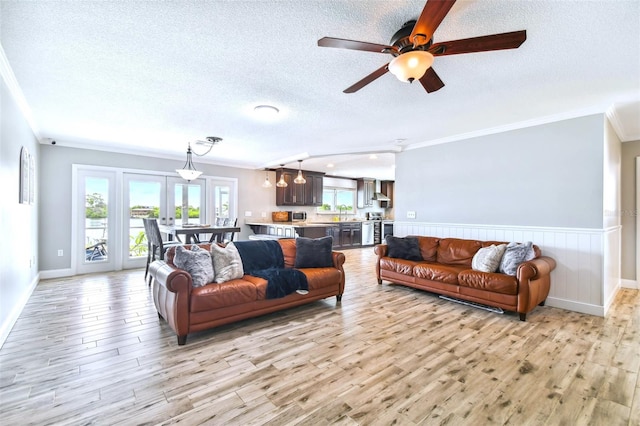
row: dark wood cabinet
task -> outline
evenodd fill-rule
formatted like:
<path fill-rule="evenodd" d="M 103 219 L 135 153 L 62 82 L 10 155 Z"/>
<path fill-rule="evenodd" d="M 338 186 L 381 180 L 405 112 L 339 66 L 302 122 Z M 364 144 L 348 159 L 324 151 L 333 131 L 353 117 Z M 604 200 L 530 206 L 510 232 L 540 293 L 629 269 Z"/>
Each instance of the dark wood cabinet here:
<path fill-rule="evenodd" d="M 370 179 L 365 178 L 357 180 L 357 208 L 365 208 L 374 206 L 374 202 L 373 198 L 375 193 L 375 179 Z"/>
<path fill-rule="evenodd" d="M 361 246 L 362 244 L 362 226 L 361 222 L 347 223 L 342 222 L 338 225 L 327 229 L 327 235 L 333 236 L 333 248 L 345 248 Z"/>
<path fill-rule="evenodd" d="M 380 192 L 387 196 L 391 200 L 387 201 L 381 201 L 380 206 L 384 208 L 392 208 L 393 206 L 394 185 L 394 181 L 380 181 L 381 188 Z"/>
<path fill-rule="evenodd" d="M 311 172 L 303 172 L 306 182 L 305 184 L 296 184 L 294 181 L 297 175 L 297 170 L 284 169 L 276 171 L 276 183 L 282 175 L 284 180 L 287 184 L 287 187 L 276 187 L 276 205 L 281 206 L 318 206 L 322 205 L 323 178 L 323 174 Z"/>
<path fill-rule="evenodd" d="M 323 175 L 309 173 L 305 176 L 306 182 L 304 186 L 304 198 L 306 206 L 321 206 L 323 197 Z"/>

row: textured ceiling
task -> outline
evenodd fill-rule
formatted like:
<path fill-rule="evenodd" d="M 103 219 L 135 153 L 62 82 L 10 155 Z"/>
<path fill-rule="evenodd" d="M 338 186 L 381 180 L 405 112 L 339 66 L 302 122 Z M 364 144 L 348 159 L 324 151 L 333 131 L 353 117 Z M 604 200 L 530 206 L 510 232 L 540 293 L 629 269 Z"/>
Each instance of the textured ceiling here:
<path fill-rule="evenodd" d="M 640 95 L 640 1 L 457 1 L 434 35 L 435 42 L 527 29 L 527 40 L 519 49 L 437 57 L 433 65 L 446 87 L 428 95 L 419 84 L 406 85 L 388 73 L 353 95 L 341 91 L 392 59 L 389 55 L 319 47 L 316 40 L 328 36 L 386 44 L 405 21 L 417 18 L 424 5 L 424 0 L 332 0 L 121 2 L 0 1 L 0 31 L 2 48 L 32 115 L 32 122 L 43 142 L 51 138 L 61 145 L 93 147 L 125 152 L 138 152 L 183 160 L 187 142 L 218 135 L 224 140 L 207 155 L 195 161 L 256 168 L 284 163 L 296 168 L 296 158 L 306 158 L 303 167 L 346 176 L 393 177 L 393 155 L 384 153 L 546 121 L 606 111 L 616 104 L 624 106 L 616 116 L 617 130 L 627 138 L 640 139 L 637 114 Z M 276 122 L 257 121 L 252 113 L 254 105 L 272 104 L 281 110 Z M 329 155 L 380 152 L 374 161 L 366 155 Z M 332 161 L 334 169 L 325 168 Z"/>

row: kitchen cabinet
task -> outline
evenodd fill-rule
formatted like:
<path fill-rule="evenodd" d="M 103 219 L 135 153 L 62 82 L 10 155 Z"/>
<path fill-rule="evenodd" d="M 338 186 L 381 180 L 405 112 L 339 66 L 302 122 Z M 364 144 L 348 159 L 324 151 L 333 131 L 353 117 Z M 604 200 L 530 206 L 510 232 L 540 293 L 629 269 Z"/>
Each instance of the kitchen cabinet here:
<path fill-rule="evenodd" d="M 333 238 L 333 248 L 341 248 L 358 247 L 362 245 L 362 222 L 356 222 L 350 223 L 346 222 L 340 222 L 339 225 L 332 228 L 327 228 L 327 235 L 331 235 Z"/>
<path fill-rule="evenodd" d="M 287 185 L 286 187 L 276 187 L 276 205 L 281 206 L 322 206 L 323 177 L 324 175 L 321 173 L 308 172 L 302 171 L 306 181 L 306 184 L 297 184 L 293 181 L 297 176 L 298 170 L 283 169 L 276 172 L 276 182 L 282 176 Z"/>
<path fill-rule="evenodd" d="M 321 206 L 323 197 L 323 175 L 317 174 L 313 174 L 309 173 L 305 175 L 306 183 L 304 186 L 304 197 L 306 206 Z"/>
<path fill-rule="evenodd" d="M 384 208 L 392 208 L 393 206 L 394 181 L 381 181 L 380 184 L 381 188 L 380 192 L 387 196 L 391 200 L 387 201 L 380 201 L 380 206 Z"/>
<path fill-rule="evenodd" d="M 374 206 L 374 202 L 373 198 L 375 193 L 375 179 L 362 178 L 357 180 L 357 208 L 363 208 L 372 207 Z"/>

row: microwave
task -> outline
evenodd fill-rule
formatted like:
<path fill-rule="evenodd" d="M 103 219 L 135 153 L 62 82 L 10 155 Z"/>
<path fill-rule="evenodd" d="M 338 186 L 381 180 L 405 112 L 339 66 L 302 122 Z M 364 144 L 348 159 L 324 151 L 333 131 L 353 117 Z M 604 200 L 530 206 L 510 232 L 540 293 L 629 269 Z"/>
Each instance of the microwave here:
<path fill-rule="evenodd" d="M 307 220 L 307 213 L 304 211 L 291 211 L 290 213 L 289 211 L 290 217 L 292 222 L 303 222 Z"/>

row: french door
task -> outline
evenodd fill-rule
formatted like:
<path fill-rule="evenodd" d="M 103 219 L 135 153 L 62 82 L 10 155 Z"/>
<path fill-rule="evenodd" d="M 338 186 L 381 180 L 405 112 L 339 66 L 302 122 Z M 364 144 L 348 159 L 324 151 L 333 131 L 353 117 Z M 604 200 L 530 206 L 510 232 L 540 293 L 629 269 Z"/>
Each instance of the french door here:
<path fill-rule="evenodd" d="M 124 173 L 123 184 L 124 195 L 123 218 L 123 243 L 122 252 L 124 269 L 130 269 L 144 266 L 147 254 L 147 243 L 142 218 L 156 218 L 159 224 L 166 225 L 193 223 L 203 223 L 206 217 L 205 206 L 205 181 L 201 179 L 187 182 L 180 178 L 149 174 L 131 173 Z"/>
<path fill-rule="evenodd" d="M 147 255 L 147 242 L 142 219 L 146 217 L 156 218 L 160 224 L 206 223 L 206 181 L 202 179 L 188 182 L 176 177 L 152 173 L 120 170 L 106 167 L 74 166 L 74 225 L 72 233 L 72 260 L 76 273 L 83 274 L 144 267 Z"/>
<path fill-rule="evenodd" d="M 118 231 L 118 215 L 117 176 L 116 171 L 98 170 L 87 170 L 81 169 L 77 171 L 75 188 L 76 218 L 74 229 L 76 248 L 72 254 L 72 262 L 75 258 L 76 271 L 80 274 L 110 271 L 118 268 Z"/>

